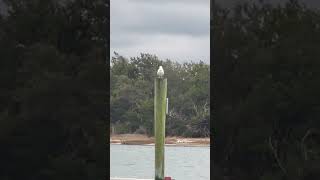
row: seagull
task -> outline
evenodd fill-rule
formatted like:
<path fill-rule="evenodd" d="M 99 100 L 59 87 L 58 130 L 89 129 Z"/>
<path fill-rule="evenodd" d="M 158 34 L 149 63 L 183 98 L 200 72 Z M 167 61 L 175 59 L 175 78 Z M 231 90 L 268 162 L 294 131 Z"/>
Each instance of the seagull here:
<path fill-rule="evenodd" d="M 164 70 L 163 70 L 162 66 L 159 66 L 159 68 L 157 72 L 158 77 L 162 78 L 164 74 Z"/>

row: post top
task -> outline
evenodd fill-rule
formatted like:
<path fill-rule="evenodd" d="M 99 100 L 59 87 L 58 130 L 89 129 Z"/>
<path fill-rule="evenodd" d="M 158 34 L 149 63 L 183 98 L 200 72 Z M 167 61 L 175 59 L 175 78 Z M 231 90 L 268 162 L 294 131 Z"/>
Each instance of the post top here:
<path fill-rule="evenodd" d="M 157 72 L 158 77 L 162 78 L 164 74 L 164 70 L 163 70 L 162 66 L 159 66 L 159 68 Z"/>

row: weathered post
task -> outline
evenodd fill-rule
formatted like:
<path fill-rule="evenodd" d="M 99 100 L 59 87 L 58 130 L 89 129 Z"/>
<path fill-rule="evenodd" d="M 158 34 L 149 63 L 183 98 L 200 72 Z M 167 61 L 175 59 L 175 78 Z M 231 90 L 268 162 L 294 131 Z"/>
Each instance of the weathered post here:
<path fill-rule="evenodd" d="M 162 66 L 160 66 L 155 79 L 155 88 L 154 109 L 154 117 L 155 123 L 154 121 L 155 137 L 155 180 L 163 180 L 164 178 L 164 168 L 165 170 L 164 161 L 164 156 L 165 134 L 165 122 L 166 118 L 167 100 L 167 79 L 163 77 L 164 73 Z"/>

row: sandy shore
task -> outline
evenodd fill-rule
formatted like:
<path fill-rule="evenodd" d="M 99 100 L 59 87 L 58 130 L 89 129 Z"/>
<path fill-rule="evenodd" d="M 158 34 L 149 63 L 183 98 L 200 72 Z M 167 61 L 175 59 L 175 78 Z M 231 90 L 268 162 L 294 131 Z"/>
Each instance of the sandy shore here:
<path fill-rule="evenodd" d="M 154 145 L 154 137 L 149 137 L 144 135 L 132 134 L 122 134 L 120 135 L 111 135 L 110 142 L 110 144 L 117 144 L 136 145 Z M 166 142 L 166 146 L 210 146 L 210 138 L 193 138 L 173 137 L 166 137 L 165 144 Z"/>

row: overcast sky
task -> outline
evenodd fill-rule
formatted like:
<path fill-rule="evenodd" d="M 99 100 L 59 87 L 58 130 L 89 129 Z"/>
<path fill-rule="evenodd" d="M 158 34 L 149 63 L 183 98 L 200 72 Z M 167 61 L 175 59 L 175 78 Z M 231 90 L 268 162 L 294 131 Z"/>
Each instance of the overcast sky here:
<path fill-rule="evenodd" d="M 110 52 L 112 57 L 114 51 L 126 57 L 135 57 L 140 55 L 140 53 L 148 53 L 157 55 L 161 60 L 169 59 L 174 61 L 183 62 L 189 61 L 197 62 L 201 60 L 209 64 L 210 60 L 210 0 L 111 0 L 110 4 L 111 12 L 111 35 L 111 50 Z"/>

